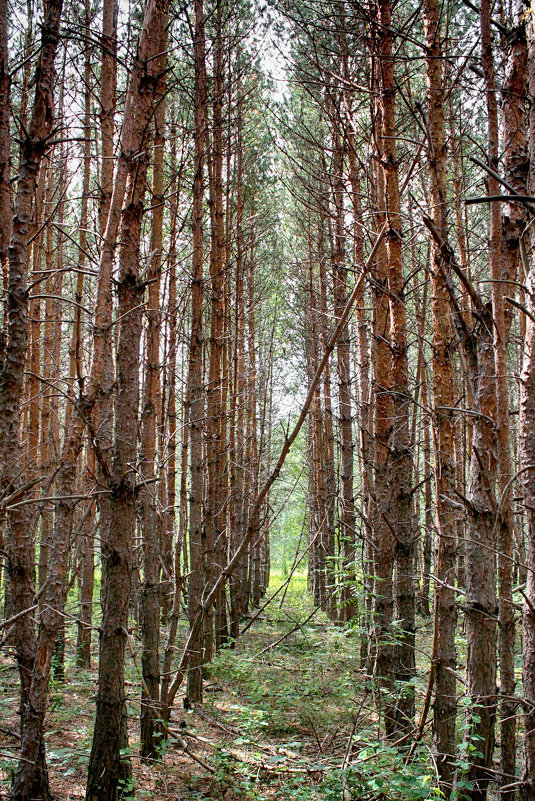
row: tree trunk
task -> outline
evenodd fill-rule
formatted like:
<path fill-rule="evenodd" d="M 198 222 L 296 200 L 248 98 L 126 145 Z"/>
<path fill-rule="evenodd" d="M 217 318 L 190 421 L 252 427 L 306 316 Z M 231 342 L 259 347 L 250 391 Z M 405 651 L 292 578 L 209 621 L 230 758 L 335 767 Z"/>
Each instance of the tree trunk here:
<path fill-rule="evenodd" d="M 392 423 L 392 402 L 390 393 L 391 375 L 390 342 L 388 296 L 386 291 L 387 279 L 387 260 L 386 245 L 381 243 L 378 249 L 372 275 L 374 280 L 372 297 L 373 307 L 373 366 L 374 446 L 375 456 L 374 497 L 372 516 L 374 555 L 374 611 L 373 674 L 379 686 L 377 696 L 378 710 L 384 714 L 385 731 L 388 737 L 394 732 L 394 710 L 392 694 L 394 690 L 394 652 L 392 642 L 391 626 L 394 616 L 393 583 L 394 540 L 387 516 L 389 511 L 390 473 L 391 469 L 388 445 Z M 377 228 L 385 223 L 384 201 L 384 187 L 381 180 L 377 180 Z"/>
<path fill-rule="evenodd" d="M 495 335 L 498 414 L 502 420 L 497 419 L 500 463 L 498 481 L 501 509 L 498 532 L 499 655 L 500 673 L 500 762 L 503 786 L 511 784 L 516 771 L 516 707 L 514 701 L 516 690 L 514 658 L 515 640 L 515 621 L 513 600 L 514 544 L 515 533 L 512 500 L 510 441 L 507 346 L 512 316 L 503 308 L 503 296 L 510 293 L 511 284 L 492 284 L 498 296 L 494 301 L 500 308 L 501 332 L 496 328 Z M 502 97 L 503 157 L 504 178 L 521 194 L 527 194 L 527 174 L 529 167 L 525 129 L 526 111 L 525 93 L 527 78 L 527 50 L 525 20 L 521 4 L 514 2 L 504 89 Z M 525 224 L 526 210 L 519 204 L 506 204 L 502 207 L 501 266 L 499 271 L 507 281 L 518 281 L 520 257 L 520 239 Z M 514 790 L 502 792 L 502 798 L 513 798 Z"/>
<path fill-rule="evenodd" d="M 205 41 L 203 0 L 195 0 L 194 60 L 195 64 L 195 137 L 193 204 L 193 246 L 191 324 L 188 383 L 188 395 L 190 438 L 190 468 L 191 474 L 189 527 L 190 577 L 188 591 L 188 614 L 191 627 L 198 615 L 205 583 L 205 530 L 203 518 L 203 505 L 204 489 L 203 470 L 204 466 L 203 453 L 204 401 L 202 382 L 203 366 L 203 216 L 206 96 Z M 204 622 L 189 644 L 189 669 L 186 695 L 191 703 L 202 703 L 202 667 L 204 659 Z"/>
<path fill-rule="evenodd" d="M 158 754 L 155 741 L 156 721 L 160 716 L 160 666 L 159 662 L 160 616 L 160 560 L 161 546 L 157 510 L 157 440 L 158 406 L 160 391 L 160 284 L 162 256 L 164 211 L 164 145 L 167 51 L 167 39 L 166 20 L 162 26 L 163 37 L 159 47 L 158 73 L 160 77 L 155 93 L 154 137 L 153 144 L 154 151 L 152 183 L 152 201 L 153 207 L 150 252 L 151 263 L 147 276 L 149 280 L 146 337 L 146 360 L 143 399 L 140 462 L 141 479 L 144 483 L 140 495 L 143 547 L 142 634 L 142 669 L 143 683 L 140 721 L 141 725 L 141 754 L 143 758 L 155 758 Z"/>
<path fill-rule="evenodd" d="M 41 37 L 41 47 L 36 69 L 35 94 L 29 130 L 24 140 L 15 201 L 15 212 L 9 249 L 7 341 L 0 379 L 0 459 L 1 469 L 12 491 L 21 483 L 18 439 L 19 413 L 28 338 L 28 310 L 27 277 L 32 206 L 46 139 L 53 126 L 53 76 L 62 7 L 62 0 L 51 0 L 46 7 Z M 32 686 L 39 668 L 39 659 L 32 618 L 24 614 L 15 628 L 15 643 L 21 681 L 21 745 L 20 760 L 11 796 L 14 801 L 23 801 L 35 797 L 50 798 L 43 734 L 44 711 L 33 703 Z M 16 615 L 32 606 L 34 594 L 34 548 L 31 518 L 27 507 L 20 507 L 7 515 L 10 535 L 8 542 L 8 567 L 13 604 L 10 611 Z"/>
<path fill-rule="evenodd" d="M 340 439 L 340 470 L 341 474 L 340 511 L 340 530 L 341 582 L 338 617 L 342 621 L 350 620 L 356 614 L 355 599 L 350 590 L 354 582 L 355 542 L 355 510 L 354 495 L 353 452 L 354 451 L 352 417 L 350 360 L 350 340 L 349 325 L 345 325 L 337 345 L 338 399 L 338 404 Z M 334 247 L 332 255 L 333 273 L 334 313 L 336 320 L 340 318 L 348 298 L 346 256 L 345 258 L 343 156 L 342 144 L 340 133 L 337 129 L 337 123 L 333 120 L 333 155 Z"/>
<path fill-rule="evenodd" d="M 520 454 L 520 469 L 527 523 L 525 543 L 526 551 L 526 585 L 522 618 L 522 642 L 524 721 L 523 759 L 521 797 L 523 801 L 534 801 L 535 797 L 535 468 L 535 427 L 532 423 L 535 419 L 535 262 L 532 254 L 526 281 L 527 291 L 524 299 L 528 313 L 525 325 L 524 352 L 520 385 L 520 420 L 519 424 Z M 535 28 L 533 18 L 529 18 L 527 25 L 528 55 L 528 96 L 532 96 L 535 91 Z M 535 160 L 532 155 L 535 141 L 535 107 L 532 103 L 529 110 L 529 137 L 531 152 L 529 179 L 529 191 L 535 191 Z M 535 248 L 535 237 L 531 231 L 531 249 Z"/>
<path fill-rule="evenodd" d="M 380 98 L 383 126 L 380 139 L 387 222 L 387 273 L 389 296 L 391 354 L 392 363 L 391 382 L 393 420 L 390 429 L 389 449 L 391 463 L 389 509 L 387 513 L 395 542 L 395 592 L 396 614 L 400 624 L 400 637 L 396 652 L 396 680 L 406 683 L 397 700 L 396 723 L 400 729 L 410 728 L 414 712 L 414 689 L 410 683 L 415 676 L 415 539 L 413 534 L 412 485 L 413 468 L 409 421 L 411 398 L 409 391 L 406 320 L 401 242 L 401 215 L 398 176 L 398 161 L 396 145 L 395 91 L 391 0 L 379 0 L 378 11 L 381 30 L 378 46 L 381 68 Z"/>
<path fill-rule="evenodd" d="M 7 0 L 0 0 L 0 271 L 6 285 L 8 250 L 11 237 L 12 215 L 11 167 L 10 90 L 10 75 L 8 45 L 8 9 Z"/>
<path fill-rule="evenodd" d="M 447 284 L 452 279 L 449 265 L 445 260 L 437 243 L 433 241 L 432 303 L 433 345 L 433 420 L 435 449 L 435 474 L 436 530 L 437 534 L 435 576 L 435 597 L 437 630 L 434 727 L 438 769 L 442 788 L 447 795 L 453 786 L 453 762 L 455 755 L 456 687 L 455 671 L 456 663 L 455 637 L 457 616 L 455 592 L 456 550 L 456 519 L 455 510 L 451 503 L 455 495 L 455 483 L 454 408 L 456 404 L 453 359 L 453 334 L 450 318 L 450 306 Z M 433 223 L 440 232 L 444 243 L 448 243 L 446 164 L 446 138 L 444 112 L 444 94 L 440 7 L 437 0 L 426 0 L 424 7 L 424 19 L 426 42 L 426 65 L 428 96 L 429 151 L 428 156 L 431 191 Z M 429 459 L 429 442 L 427 433 L 423 446 Z M 426 497 L 426 510 L 431 498 Z"/>
<path fill-rule="evenodd" d="M 128 788 L 121 785 L 121 768 L 125 718 L 124 689 L 125 648 L 128 635 L 128 622 L 132 561 L 132 545 L 135 531 L 137 507 L 137 472 L 133 467 L 137 461 L 137 434 L 139 422 L 139 384 L 140 342 L 142 322 L 141 302 L 145 288 L 140 281 L 140 242 L 148 164 L 147 129 L 154 111 L 160 74 L 159 54 L 167 21 L 168 5 L 166 0 L 150 0 L 146 10 L 125 111 L 125 120 L 132 114 L 132 153 L 138 158 L 128 160 L 126 200 L 121 217 L 119 264 L 119 277 L 117 286 L 119 327 L 117 361 L 118 368 L 117 379 L 118 386 L 113 464 L 111 468 L 111 514 L 109 536 L 103 543 L 103 613 L 100 637 L 99 681 L 95 726 L 88 774 L 87 801 L 113 801 Z"/>

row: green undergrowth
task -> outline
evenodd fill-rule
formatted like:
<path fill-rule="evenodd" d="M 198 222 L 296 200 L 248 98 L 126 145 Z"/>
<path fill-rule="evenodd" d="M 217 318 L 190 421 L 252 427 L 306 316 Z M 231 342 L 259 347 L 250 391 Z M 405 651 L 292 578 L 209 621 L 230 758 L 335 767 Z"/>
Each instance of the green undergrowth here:
<path fill-rule="evenodd" d="M 195 710 L 187 712 L 177 697 L 172 724 L 185 735 L 190 749 L 214 769 L 211 775 L 183 752 L 178 735 L 161 742 L 163 761 L 147 767 L 139 761 L 139 737 L 140 659 L 127 658 L 127 704 L 130 717 L 130 753 L 133 758 L 134 780 L 126 796 L 130 801 L 171 797 L 185 801 L 295 801 L 412 801 L 439 797 L 433 760 L 426 741 L 408 758 L 407 750 L 388 745 L 381 737 L 372 683 L 361 666 L 359 632 L 355 626 L 333 624 L 322 611 L 314 611 L 304 573 L 294 573 L 288 586 L 259 615 L 234 647 L 224 647 L 206 671 L 205 716 Z M 91 672 L 74 668 L 74 628 L 67 637 L 65 683 L 52 681 L 47 729 L 47 746 L 52 782 L 58 800 L 83 798 L 94 716 L 96 685 L 96 652 Z M 0 696 L 0 709 L 10 730 L 17 730 L 17 672 L 6 662 L 3 669 L 8 679 Z M 0 757 L 0 792 L 7 792 L 15 762 L 6 758 L 17 749 L 15 735 Z M 422 680 L 416 683 L 417 699 L 423 694 L 425 664 L 423 653 L 428 647 L 422 628 Z M 282 573 L 273 572 L 268 598 L 287 580 Z M 186 635 L 187 623 L 181 620 L 181 639 Z"/>
<path fill-rule="evenodd" d="M 283 601 L 281 593 L 269 606 L 235 647 L 222 650 L 210 667 L 210 680 L 224 692 L 212 696 L 210 700 L 214 714 L 223 710 L 241 734 L 219 754 L 221 770 L 217 793 L 202 798 L 233 797 L 240 798 L 308 801 L 350 801 L 354 799 L 425 799 L 439 797 L 433 763 L 425 746 L 417 749 L 409 760 L 406 749 L 386 745 L 380 738 L 371 683 L 360 663 L 360 639 L 355 627 L 334 625 L 321 610 L 308 620 L 314 608 L 307 590 L 306 575 L 294 573 Z M 269 591 L 273 593 L 285 578 L 279 574 L 273 574 Z M 241 749 L 242 759 L 236 760 L 235 745 Z"/>

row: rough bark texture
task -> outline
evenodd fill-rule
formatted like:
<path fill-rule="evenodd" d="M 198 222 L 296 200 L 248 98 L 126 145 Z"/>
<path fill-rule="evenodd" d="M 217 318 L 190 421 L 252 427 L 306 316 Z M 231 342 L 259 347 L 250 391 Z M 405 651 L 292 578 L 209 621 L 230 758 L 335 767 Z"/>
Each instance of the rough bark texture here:
<path fill-rule="evenodd" d="M 10 84 L 8 46 L 8 11 L 7 0 L 1 0 L 0 5 L 0 270 L 5 279 L 7 272 L 8 249 L 11 236 L 12 217 L 11 164 L 10 145 L 11 141 L 10 120 Z"/>
<path fill-rule="evenodd" d="M 53 0 L 47 4 L 41 37 L 41 47 L 34 77 L 35 93 L 30 124 L 22 146 L 22 155 L 14 202 L 14 213 L 11 239 L 8 254 L 9 265 L 7 295 L 8 320 L 7 325 L 7 339 L 0 379 L 0 463 L 4 469 L 6 462 L 6 455 L 11 446 L 9 440 L 13 432 L 13 424 L 18 418 L 28 338 L 28 297 L 27 293 L 28 243 L 32 217 L 32 206 L 37 184 L 40 165 L 53 124 L 54 116 L 53 84 L 54 68 L 63 0 Z"/>
<path fill-rule="evenodd" d="M 243 121 L 243 99 L 241 95 L 241 86 L 238 85 L 237 115 L 236 218 L 236 263 L 233 358 L 233 377 L 230 404 L 231 427 L 229 444 L 231 469 L 231 483 L 233 490 L 230 502 L 230 553 L 235 552 L 243 535 L 243 528 L 245 520 L 245 458 L 244 435 L 245 413 L 245 310 L 244 295 L 244 192 L 242 127 Z M 247 610 L 247 559 L 245 555 L 230 579 L 231 627 L 231 637 L 236 640 L 239 634 L 240 619 Z"/>
<path fill-rule="evenodd" d="M 224 383 L 223 378 L 225 347 L 224 334 L 225 314 L 225 226 L 223 184 L 223 112 L 224 86 L 222 2 L 218 1 L 215 11 L 214 72 L 211 155 L 209 166 L 209 201 L 211 222 L 210 259 L 211 314 L 209 344 L 209 366 L 206 411 L 206 471 L 207 477 L 205 522 L 206 532 L 206 581 L 209 586 L 214 582 L 225 558 L 227 482 L 225 430 L 225 410 L 223 404 Z M 226 615 L 224 598 L 220 596 L 214 610 L 214 619 L 209 614 L 205 621 L 205 656 L 209 661 L 218 646 L 226 639 Z"/>
<path fill-rule="evenodd" d="M 509 395 L 507 356 L 507 340 L 511 324 L 511 316 L 503 306 L 503 295 L 510 294 L 511 284 L 493 284 L 501 297 L 500 323 L 501 331 L 496 330 L 496 350 L 497 398 L 500 402 L 501 422 L 497 419 L 500 459 L 498 482 L 501 510 L 498 531 L 499 638 L 500 692 L 500 763 L 502 774 L 502 785 L 509 785 L 516 771 L 517 723 L 514 699 L 516 689 L 514 659 L 515 629 L 513 598 L 513 547 L 515 535 L 512 502 L 512 469 L 509 448 L 511 428 L 509 422 Z M 522 4 L 517 2 L 513 4 L 513 18 L 507 43 L 508 49 L 504 89 L 502 95 L 502 117 L 503 167 L 505 179 L 521 194 L 527 193 L 527 174 L 529 167 L 526 138 L 526 108 L 525 93 L 527 77 L 527 47 L 525 21 Z M 520 257 L 520 239 L 525 222 L 526 210 L 519 204 L 506 204 L 502 207 L 501 276 L 510 281 L 518 280 Z M 502 795 L 511 798 L 515 789 L 509 792 L 505 791 Z"/>
<path fill-rule="evenodd" d="M 119 326 L 117 358 L 117 381 L 118 385 L 113 462 L 111 468 L 111 514 L 109 536 L 103 543 L 103 615 L 100 634 L 99 680 L 95 726 L 90 760 L 86 798 L 90 801 L 113 801 L 126 788 L 121 786 L 121 749 L 124 745 L 124 664 L 128 625 L 132 560 L 132 545 L 135 531 L 137 504 L 137 433 L 139 421 L 139 371 L 142 318 L 141 303 L 145 286 L 139 281 L 141 228 L 148 166 L 148 136 L 149 122 L 154 110 L 160 73 L 159 55 L 167 21 L 168 5 L 166 0 L 150 0 L 146 10 L 130 87 L 135 86 L 135 91 L 128 94 L 125 115 L 132 114 L 132 149 L 129 153 L 125 204 L 121 216 L 119 263 L 119 277 L 117 286 Z"/>
<path fill-rule="evenodd" d="M 190 468 L 191 472 L 189 525 L 190 577 L 188 591 L 188 613 L 192 632 L 195 620 L 199 615 L 205 581 L 205 531 L 202 517 L 204 485 L 203 476 L 203 439 L 204 399 L 202 383 L 203 331 L 202 307 L 203 295 L 203 194 L 204 181 L 206 81 L 205 58 L 204 12 L 202 0 L 195 0 L 195 21 L 194 44 L 195 74 L 195 148 L 193 202 L 193 251 L 191 317 L 188 387 L 188 396 L 190 435 Z M 204 622 L 189 643 L 189 665 L 187 695 L 190 702 L 198 703 L 202 701 L 203 630 Z"/>
<path fill-rule="evenodd" d="M 350 338 L 349 325 L 346 325 L 337 344 L 338 404 L 340 440 L 340 527 L 339 532 L 341 563 L 341 582 L 339 602 L 339 620 L 350 620 L 355 614 L 355 599 L 351 597 L 350 588 L 354 582 L 355 538 L 355 515 L 353 457 L 353 437 L 350 362 Z M 337 121 L 333 121 L 333 172 L 334 237 L 332 250 L 334 310 L 335 319 L 339 319 L 347 302 L 348 292 L 346 255 L 345 257 L 343 157 L 342 143 Z"/>
<path fill-rule="evenodd" d="M 415 675 L 415 580 L 415 539 L 413 535 L 412 492 L 413 469 L 409 422 L 411 399 L 409 387 L 406 320 L 401 242 L 401 219 L 396 142 L 395 87 L 391 9 L 390 0 L 378 0 L 378 14 L 381 27 L 378 48 L 380 60 L 380 99 L 383 125 L 380 141 L 385 197 L 385 207 L 388 226 L 387 239 L 387 274 L 389 294 L 390 334 L 392 367 L 391 380 L 393 423 L 390 430 L 389 446 L 391 466 L 389 508 L 387 514 L 395 542 L 396 579 L 395 584 L 396 615 L 400 622 L 400 639 L 396 649 L 396 680 L 409 683 Z M 397 725 L 402 728 L 410 727 L 414 712 L 414 690 L 407 683 L 400 693 L 395 714 Z"/>
<path fill-rule="evenodd" d="M 380 688 L 386 691 L 383 705 L 383 693 L 379 691 L 377 698 L 379 709 L 383 707 L 385 731 L 389 736 L 394 730 L 392 693 L 394 689 L 394 654 L 391 639 L 391 627 L 394 616 L 393 581 L 394 540 L 387 516 L 389 511 L 390 463 L 388 446 L 392 424 L 392 404 L 390 392 L 391 372 L 388 296 L 385 290 L 387 282 L 387 262 L 386 245 L 380 243 L 373 272 L 374 283 L 372 296 L 374 312 L 372 349 L 373 377 L 375 472 L 372 519 L 374 554 L 374 617 L 375 628 L 374 637 L 373 671 Z M 377 226 L 385 223 L 383 183 L 377 180 Z"/>
<path fill-rule="evenodd" d="M 33 201 L 37 186 L 39 170 L 46 145 L 46 139 L 52 130 L 54 105 L 52 88 L 62 6 L 61 0 L 48 2 L 41 34 L 41 47 L 35 74 L 35 93 L 30 125 L 22 147 L 22 155 L 15 199 L 15 211 L 8 255 L 9 264 L 7 305 L 8 311 L 7 340 L 0 380 L 0 468 L 13 491 L 20 480 L 18 444 L 19 412 L 28 339 L 28 296 L 27 292 L 28 242 L 31 226 Z M 21 681 L 21 756 L 11 796 L 14 801 L 24 801 L 35 797 L 50 798 L 44 753 L 43 725 L 44 711 L 40 703 L 34 703 L 33 684 L 39 679 L 41 664 L 31 617 L 24 615 L 17 624 L 15 638 Z M 8 524 L 11 535 L 8 545 L 10 586 L 13 598 L 12 612 L 16 614 L 32 606 L 34 583 L 34 545 L 30 513 L 23 507 L 9 514 Z"/>
<path fill-rule="evenodd" d="M 529 313 L 526 322 L 524 350 L 520 388 L 520 468 L 527 522 L 527 531 L 525 540 L 527 575 L 522 621 L 524 720 L 523 760 L 521 798 L 525 801 L 534 801 L 535 797 L 535 467 L 535 427 L 533 423 L 535 415 L 535 262 L 532 256 L 527 277 L 526 307 Z M 535 92 L 535 30 L 532 17 L 527 24 L 528 54 L 528 83 L 530 96 Z M 535 106 L 531 104 L 529 116 L 529 140 L 532 148 L 535 141 Z M 531 151 L 529 178 L 529 188 L 532 192 L 535 187 L 535 160 Z M 535 244 L 532 230 L 531 237 L 532 249 Z"/>
<path fill-rule="evenodd" d="M 83 387 L 83 372 L 82 321 L 81 306 L 83 301 L 84 281 L 84 268 L 86 264 L 87 233 L 88 223 L 88 202 L 90 187 L 91 165 L 91 52 L 88 47 L 85 54 L 84 71 L 85 95 L 84 100 L 84 142 L 83 180 L 80 218 L 78 272 L 76 286 L 76 302 L 71 347 L 69 376 L 77 377 L 80 389 Z M 83 524 L 83 531 L 81 540 L 79 581 L 80 591 L 80 619 L 76 649 L 78 666 L 90 669 L 91 657 L 91 631 L 94 576 L 94 533 L 93 528 L 95 524 L 94 505 L 91 500 L 87 518 Z M 94 454 L 87 454 L 86 459 L 86 478 L 94 474 L 95 463 Z M 89 0 L 85 0 L 85 28 L 88 36 L 91 24 L 91 12 Z M 73 407 L 69 404 L 66 410 L 65 428 L 68 429 Z"/>
<path fill-rule="evenodd" d="M 455 636 L 457 617 L 455 591 L 456 551 L 456 514 L 451 502 L 454 498 L 455 488 L 454 409 L 456 400 L 455 395 L 453 355 L 453 335 L 447 281 L 451 279 L 450 268 L 436 242 L 433 242 L 432 304 L 433 324 L 433 419 L 435 446 L 435 486 L 437 547 L 435 598 L 437 623 L 436 688 L 434 707 L 434 719 L 437 762 L 441 783 L 445 793 L 449 793 L 453 783 L 453 761 L 455 754 L 456 681 L 455 676 L 456 659 Z M 448 244 L 446 165 L 446 141 L 444 111 L 444 94 L 440 7 L 436 0 L 426 0 L 424 7 L 424 20 L 427 49 L 426 67 L 428 91 L 428 121 L 430 138 L 428 159 L 431 188 L 433 222 L 440 233 L 444 243 Z M 429 440 L 427 434 L 424 445 L 425 454 L 429 459 Z M 428 572 L 430 567 L 428 562 L 423 570 Z M 426 509 L 431 499 L 426 497 Z"/>
<path fill-rule="evenodd" d="M 496 625 L 497 618 L 495 536 L 496 501 L 494 492 L 496 471 L 496 436 L 494 420 L 495 408 L 494 355 L 492 341 L 492 319 L 488 314 L 483 316 L 476 331 L 477 368 L 473 371 L 475 391 L 474 401 L 476 414 L 474 422 L 468 492 L 469 496 L 468 516 L 469 520 L 466 548 L 466 609 L 467 675 L 473 713 L 469 735 L 477 749 L 484 756 L 474 759 L 468 775 L 474 787 L 469 796 L 475 801 L 484 801 L 490 777 L 485 768 L 491 767 L 495 736 L 496 694 Z"/>
<path fill-rule="evenodd" d="M 141 753 L 144 758 L 155 758 L 157 754 L 156 721 L 160 716 L 159 706 L 160 686 L 159 631 L 160 611 L 160 562 L 161 546 L 157 507 L 157 431 L 160 388 L 160 283 L 162 256 L 164 209 L 164 193 L 165 73 L 167 62 L 167 31 L 164 23 L 158 66 L 160 77 L 154 100 L 156 106 L 154 120 L 152 201 L 153 207 L 150 254 L 151 262 L 147 277 L 149 281 L 146 334 L 146 358 L 144 382 L 140 458 L 140 474 L 144 485 L 140 494 L 143 550 L 142 633 L 143 640 L 142 661 L 143 685 L 141 715 Z"/>

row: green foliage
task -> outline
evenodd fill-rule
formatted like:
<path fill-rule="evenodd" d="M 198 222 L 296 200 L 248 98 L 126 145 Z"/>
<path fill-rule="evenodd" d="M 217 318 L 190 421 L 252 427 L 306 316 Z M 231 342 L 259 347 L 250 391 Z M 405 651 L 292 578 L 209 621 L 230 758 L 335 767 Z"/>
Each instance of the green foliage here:
<path fill-rule="evenodd" d="M 470 696 L 464 696 L 459 702 L 459 707 L 464 708 L 466 713 L 462 723 L 462 741 L 457 745 L 458 756 L 454 763 L 456 770 L 455 788 L 451 795 L 452 801 L 469 801 L 473 785 L 469 778 L 469 773 L 474 761 L 485 758 L 479 746 L 483 738 L 472 730 L 472 725 L 481 722 L 481 717 L 477 712 L 478 707 L 473 705 Z"/>
<path fill-rule="evenodd" d="M 393 747 L 380 743 L 371 743 L 359 751 L 354 759 L 355 764 L 345 770 L 336 770 L 326 778 L 320 788 L 320 797 L 326 801 L 339 801 L 340 798 L 355 799 L 368 795 L 393 801 L 416 801 L 444 797 L 437 787 L 434 774 L 429 768 L 429 760 L 425 758 L 425 754 L 416 752 L 408 761 L 406 750 Z"/>

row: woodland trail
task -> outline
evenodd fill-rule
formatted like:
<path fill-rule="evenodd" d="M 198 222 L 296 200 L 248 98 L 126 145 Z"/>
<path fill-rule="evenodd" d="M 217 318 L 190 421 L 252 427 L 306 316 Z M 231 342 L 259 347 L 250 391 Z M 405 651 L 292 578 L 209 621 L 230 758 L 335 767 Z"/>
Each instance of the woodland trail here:
<path fill-rule="evenodd" d="M 130 748 L 135 784 L 127 798 L 183 801 L 204 800 L 334 799 L 348 782 L 366 798 L 381 797 L 381 786 L 389 772 L 396 776 L 390 799 L 429 798 L 435 779 L 432 765 L 422 756 L 421 765 L 403 771 L 403 753 L 378 742 L 376 709 L 364 669 L 360 665 L 359 635 L 351 626 L 335 626 L 320 609 L 316 613 L 306 587 L 306 574 L 294 574 L 281 603 L 277 597 L 245 633 L 234 649 L 223 649 L 208 669 L 205 701 L 202 707 L 184 710 L 183 697 L 178 698 L 171 717 L 169 740 L 162 741 L 163 761 L 146 763 L 139 758 L 139 672 L 130 655 L 127 665 L 127 693 L 130 717 Z M 52 683 L 47 740 L 51 784 L 57 801 L 76 801 L 83 798 L 93 725 L 93 701 L 96 690 L 96 672 L 74 668 L 74 644 L 68 639 L 66 662 L 67 683 Z M 4 692 L 0 700 L 1 720 L 0 799 L 6 798 L 17 751 L 17 687 L 15 670 L 6 662 L 0 667 Z M 419 639 L 422 655 L 430 649 L 429 623 L 423 620 Z M 273 592 L 285 580 L 274 570 L 269 591 Z M 425 693 L 425 676 L 417 680 L 417 698 Z M 182 637 L 186 635 L 186 621 L 181 621 Z M 183 753 L 184 742 L 190 754 Z"/>

